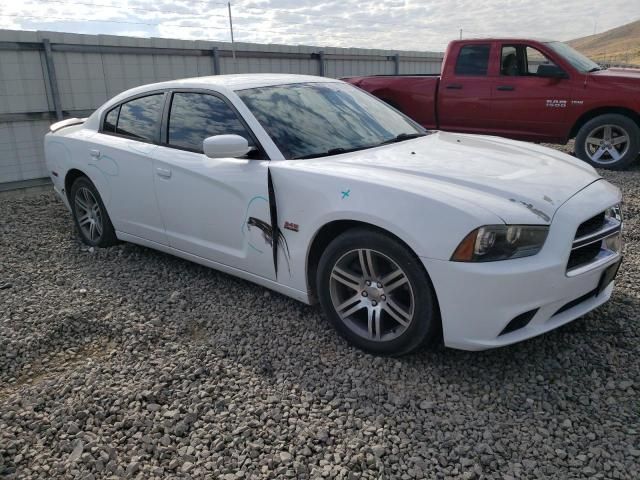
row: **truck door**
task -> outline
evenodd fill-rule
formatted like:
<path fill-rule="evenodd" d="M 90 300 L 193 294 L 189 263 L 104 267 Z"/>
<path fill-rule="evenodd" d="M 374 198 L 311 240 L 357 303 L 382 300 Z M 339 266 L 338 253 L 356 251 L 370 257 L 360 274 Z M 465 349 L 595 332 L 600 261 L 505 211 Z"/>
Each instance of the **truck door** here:
<path fill-rule="evenodd" d="M 489 75 L 489 66 L 492 48 L 492 42 L 483 42 L 471 41 L 467 44 L 461 43 L 459 50 L 450 52 L 456 57 L 446 61 L 440 84 L 438 95 L 438 118 L 441 129 L 462 132 L 475 132 L 486 133 L 487 127 L 487 119 L 491 113 L 491 93 L 492 79 Z"/>
<path fill-rule="evenodd" d="M 530 140 L 553 141 L 564 141 L 566 133 L 567 111 L 571 104 L 572 96 L 571 82 L 567 74 L 540 50 L 529 45 L 521 44 L 501 43 L 500 48 L 500 70 L 492 86 L 492 130 L 499 135 Z M 563 72 L 566 78 L 562 78 Z"/>

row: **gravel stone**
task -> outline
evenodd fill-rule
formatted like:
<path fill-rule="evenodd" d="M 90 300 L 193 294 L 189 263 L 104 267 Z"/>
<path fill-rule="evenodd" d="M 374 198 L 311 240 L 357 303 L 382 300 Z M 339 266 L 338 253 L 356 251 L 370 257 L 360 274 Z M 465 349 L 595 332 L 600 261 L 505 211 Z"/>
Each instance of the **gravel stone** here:
<path fill-rule="evenodd" d="M 510 479 L 571 478 L 640 479 L 640 410 L 638 400 L 640 367 L 640 165 L 626 172 L 600 172 L 625 194 L 625 257 L 611 301 L 583 318 L 530 341 L 488 352 L 461 352 L 438 347 L 398 359 L 373 357 L 347 345 L 327 324 L 317 307 L 304 305 L 244 281 L 131 243 L 92 251 L 78 241 L 70 215 L 52 193 L 38 194 L 20 198 L 0 197 L 0 476 L 1 480 L 66 478 L 73 479 L 298 479 Z"/>

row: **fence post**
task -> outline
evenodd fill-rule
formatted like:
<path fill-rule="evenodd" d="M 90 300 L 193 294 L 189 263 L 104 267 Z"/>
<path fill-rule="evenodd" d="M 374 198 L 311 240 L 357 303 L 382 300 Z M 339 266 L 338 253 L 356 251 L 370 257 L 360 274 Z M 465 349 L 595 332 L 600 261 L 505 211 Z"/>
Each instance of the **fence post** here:
<path fill-rule="evenodd" d="M 49 39 L 44 38 L 42 41 L 44 47 L 44 51 L 46 67 L 49 82 L 50 90 L 52 94 L 55 111 L 57 120 L 59 121 L 63 119 L 62 109 L 61 104 L 57 80 L 51 47 Z"/>
<path fill-rule="evenodd" d="M 400 57 L 399 53 L 397 53 L 393 56 L 394 64 L 394 75 L 399 75 L 400 73 Z"/>
<path fill-rule="evenodd" d="M 319 63 L 319 75 L 321 76 L 325 76 L 325 55 L 324 51 L 319 51 L 318 55 Z"/>
<path fill-rule="evenodd" d="M 220 63 L 220 59 L 218 47 L 213 47 L 211 51 L 213 62 L 213 71 L 214 75 L 217 75 L 221 74 Z"/>

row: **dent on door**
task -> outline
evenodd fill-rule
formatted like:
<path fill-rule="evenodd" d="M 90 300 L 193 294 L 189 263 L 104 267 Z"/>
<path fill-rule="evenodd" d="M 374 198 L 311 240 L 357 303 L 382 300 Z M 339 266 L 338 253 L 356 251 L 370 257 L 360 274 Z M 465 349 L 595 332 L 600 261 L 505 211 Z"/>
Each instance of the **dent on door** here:
<path fill-rule="evenodd" d="M 273 181 L 269 168 L 267 174 L 267 184 L 268 198 L 259 195 L 252 198 L 248 203 L 246 216 L 242 226 L 243 234 L 249 248 L 261 254 L 270 254 L 273 260 L 273 264 L 276 280 L 278 276 L 278 268 L 279 252 L 281 251 L 286 262 L 287 270 L 290 276 L 290 254 L 287 241 L 278 224 L 278 212 Z"/>

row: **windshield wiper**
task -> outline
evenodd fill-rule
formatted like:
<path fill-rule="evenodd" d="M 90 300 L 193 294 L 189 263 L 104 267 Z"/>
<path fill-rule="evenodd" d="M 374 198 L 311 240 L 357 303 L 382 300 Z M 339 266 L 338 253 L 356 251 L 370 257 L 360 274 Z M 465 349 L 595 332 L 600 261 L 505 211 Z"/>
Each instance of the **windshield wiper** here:
<path fill-rule="evenodd" d="M 325 152 L 315 153 L 295 157 L 292 159 L 308 159 L 342 154 L 377 147 L 383 145 L 400 142 L 406 140 L 426 136 L 426 133 L 401 133 L 395 137 L 377 144 L 361 146 L 360 147 L 348 148 L 339 147 L 331 149 Z"/>
<path fill-rule="evenodd" d="M 407 140 L 422 137 L 427 135 L 424 133 L 402 133 L 391 139 L 382 142 L 378 145 L 384 145 L 388 144 L 395 143 Z"/>
<path fill-rule="evenodd" d="M 293 159 L 308 159 L 335 155 L 352 152 L 365 149 L 373 147 L 370 145 L 365 146 L 350 148 L 337 147 L 324 152 L 310 154 L 301 156 L 293 157 Z"/>

